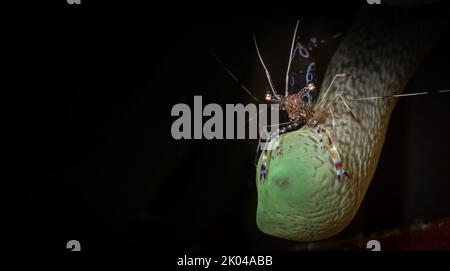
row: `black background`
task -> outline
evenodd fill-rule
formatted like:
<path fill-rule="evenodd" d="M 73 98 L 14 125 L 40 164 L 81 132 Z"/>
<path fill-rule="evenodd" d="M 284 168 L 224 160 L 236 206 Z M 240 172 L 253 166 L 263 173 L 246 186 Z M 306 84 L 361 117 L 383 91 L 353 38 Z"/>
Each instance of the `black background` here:
<path fill-rule="evenodd" d="M 297 19 L 302 18 L 304 36 L 317 35 L 326 36 L 345 31 L 362 8 L 393 8 L 369 6 L 363 1 L 351 4 L 264 4 L 243 6 L 235 3 L 203 4 L 134 5 L 122 3 L 96 3 L 84 0 L 80 5 L 39 3 L 32 6 L 14 8 L 3 24 L 6 77 L 15 108 L 8 115 L 17 128 L 16 155 L 22 159 L 12 181 L 15 187 L 14 199 L 11 204 L 14 213 L 15 243 L 18 248 L 30 246 L 49 249 L 64 250 L 67 240 L 78 239 L 85 250 L 134 249 L 175 250 L 192 249 L 288 249 L 295 243 L 266 236 L 257 230 L 255 220 L 256 202 L 255 171 L 253 164 L 256 141 L 236 140 L 232 141 L 206 140 L 176 141 L 171 137 L 170 128 L 175 118 L 170 116 L 171 107 L 178 103 L 193 104 L 193 95 L 203 95 L 203 103 L 250 103 L 250 99 L 207 52 L 214 51 L 226 64 L 257 96 L 262 97 L 266 83 L 252 43 L 252 32 L 259 37 L 263 54 L 277 84 L 282 82 L 293 28 Z M 448 170 L 450 145 L 450 94 L 400 99 L 394 112 L 377 171 L 359 213 L 352 223 L 337 239 L 409 224 L 419 220 L 427 221 L 450 215 L 450 174 Z M 450 31 L 446 29 L 433 50 L 410 81 L 407 91 L 449 89 Z M 327 62 L 338 45 L 338 41 L 325 45 L 318 58 L 319 76 L 323 75 Z"/>

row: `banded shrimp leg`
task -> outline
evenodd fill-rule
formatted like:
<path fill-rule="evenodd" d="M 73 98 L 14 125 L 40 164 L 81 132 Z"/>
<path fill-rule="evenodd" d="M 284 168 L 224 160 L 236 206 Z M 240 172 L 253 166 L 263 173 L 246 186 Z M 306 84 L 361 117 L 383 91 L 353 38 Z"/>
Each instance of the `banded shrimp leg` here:
<path fill-rule="evenodd" d="M 268 160 L 270 157 L 273 150 L 277 151 L 277 155 L 281 155 L 281 152 L 279 138 L 280 134 L 288 132 L 289 130 L 297 128 L 301 124 L 297 121 L 288 121 L 290 122 L 279 123 L 281 124 L 268 125 L 263 127 L 260 132 L 260 136 L 257 147 L 255 155 L 255 166 L 258 166 L 259 151 L 261 151 L 262 160 L 261 165 L 261 171 L 260 169 L 261 174 L 260 178 L 264 180 L 267 176 L 267 170 Z M 279 127 L 280 125 L 284 125 L 284 128 L 279 128 L 274 132 L 269 133 L 267 128 L 274 127 Z M 265 141 L 262 145 L 260 142 L 264 140 Z M 264 137 L 262 136 L 264 132 Z"/>
<path fill-rule="evenodd" d="M 330 146 L 329 149 L 330 155 L 336 171 L 336 175 L 339 181 L 341 181 L 342 177 L 345 176 L 351 178 L 351 177 L 347 170 L 343 167 L 343 165 L 339 152 L 331 134 L 327 129 L 319 125 L 318 124 L 315 128 L 320 140 L 320 145 L 321 149 L 325 149 L 324 137 L 323 139 L 323 134 L 326 134 L 328 140 L 327 144 Z"/>
<path fill-rule="evenodd" d="M 330 155 L 336 171 L 336 176 L 340 182 L 344 176 L 351 178 L 350 174 L 348 172 L 344 167 L 341 159 L 340 154 L 331 134 L 326 128 L 321 126 L 317 124 L 316 128 L 316 132 L 319 136 L 320 144 L 321 149 L 325 148 L 323 134 L 326 134 L 328 141 Z M 333 97 L 318 113 L 319 117 L 323 113 L 324 113 L 328 110 L 331 116 L 332 120 L 332 129 L 336 130 L 335 118 L 334 116 L 333 105 L 338 102 L 342 102 L 344 106 L 348 111 L 351 115 L 354 120 L 359 121 L 356 115 L 350 107 L 347 102 L 341 93 Z M 327 92 L 326 92 L 319 104 L 319 106 L 324 103 L 324 97 L 326 96 Z"/>

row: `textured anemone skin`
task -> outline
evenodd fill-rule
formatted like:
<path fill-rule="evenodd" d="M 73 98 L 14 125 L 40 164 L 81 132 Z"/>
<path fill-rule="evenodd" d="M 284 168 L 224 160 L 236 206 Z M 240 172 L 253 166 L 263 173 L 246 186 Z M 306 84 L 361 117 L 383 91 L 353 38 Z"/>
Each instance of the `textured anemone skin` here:
<path fill-rule="evenodd" d="M 329 237 L 342 230 L 350 222 L 355 211 L 358 207 L 358 188 L 351 182 L 337 183 L 333 165 L 326 150 L 320 149 L 318 137 L 312 129 L 304 129 L 281 136 L 281 142 L 283 150 L 283 155 L 275 155 L 270 159 L 271 166 L 268 172 L 268 178 L 264 180 L 258 176 L 258 188 L 259 192 L 257 214 L 257 225 L 265 233 L 286 239 L 299 240 L 314 240 Z"/>
<path fill-rule="evenodd" d="M 333 106 L 336 126 L 333 130 L 331 115 L 320 121 L 320 125 L 330 131 L 340 154 L 344 166 L 352 177 L 338 181 L 329 151 L 320 149 L 318 136 L 312 128 L 306 127 L 280 136 L 281 153 L 270 151 L 267 163 L 267 177 L 262 180 L 260 174 L 261 156 L 257 165 L 256 179 L 258 194 L 256 220 L 258 228 L 266 234 L 290 240 L 303 241 L 310 241 L 326 239 L 339 233 L 348 225 L 356 214 L 363 200 L 375 172 L 385 138 L 390 117 L 396 102 L 395 98 L 365 101 L 354 101 L 349 104 L 358 119 L 353 119 L 341 102 Z M 374 12 L 364 14 L 345 36 L 332 58 L 321 87 L 321 96 L 336 73 L 351 73 L 351 78 L 338 81 L 325 100 L 329 101 L 339 92 L 346 99 L 397 94 L 401 92 L 414 72 L 417 66 L 432 46 L 441 28 L 435 26 L 441 22 L 427 18 L 411 20 L 406 13 L 397 14 L 394 10 L 390 17 Z"/>

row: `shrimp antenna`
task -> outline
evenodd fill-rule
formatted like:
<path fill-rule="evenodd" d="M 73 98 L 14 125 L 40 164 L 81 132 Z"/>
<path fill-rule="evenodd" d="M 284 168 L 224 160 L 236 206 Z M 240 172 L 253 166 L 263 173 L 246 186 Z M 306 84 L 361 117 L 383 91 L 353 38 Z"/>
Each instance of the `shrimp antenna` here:
<path fill-rule="evenodd" d="M 288 85 L 290 68 L 292 60 L 293 55 L 293 51 L 296 38 L 297 32 L 299 26 L 300 20 L 298 20 L 296 24 L 292 41 L 290 53 L 288 65 L 286 74 L 286 78 L 285 87 L 286 85 L 285 92 L 285 96 L 288 96 Z"/>
<path fill-rule="evenodd" d="M 266 73 L 266 76 L 268 80 L 269 84 L 273 94 L 277 99 L 278 97 L 278 96 L 273 85 L 270 74 L 268 70 L 265 65 L 260 53 L 259 50 L 257 43 L 255 34 L 253 34 L 254 41 L 258 56 L 261 63 Z"/>
<path fill-rule="evenodd" d="M 210 52 L 210 53 L 216 60 L 220 65 L 222 65 L 226 72 L 239 84 L 242 89 L 246 92 L 256 101 L 260 103 L 262 103 L 259 99 L 255 97 L 249 89 L 239 81 L 235 75 L 229 70 L 221 60 L 214 52 Z"/>
<path fill-rule="evenodd" d="M 431 92 L 420 92 L 412 93 L 400 94 L 392 95 L 378 96 L 359 98 L 352 98 L 348 100 L 351 100 L 356 101 L 369 100 L 378 99 L 389 98 L 404 97 L 409 96 L 413 96 L 426 95 L 436 93 L 443 93 L 450 92 L 450 90 L 437 90 L 439 91 Z"/>

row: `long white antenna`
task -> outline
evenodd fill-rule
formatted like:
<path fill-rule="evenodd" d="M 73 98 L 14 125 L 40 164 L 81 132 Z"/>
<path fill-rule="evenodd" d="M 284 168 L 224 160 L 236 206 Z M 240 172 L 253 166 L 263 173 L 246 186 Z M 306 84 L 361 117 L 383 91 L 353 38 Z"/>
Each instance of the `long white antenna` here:
<path fill-rule="evenodd" d="M 239 81 L 237 77 L 233 74 L 221 60 L 214 52 L 210 52 L 210 53 L 216 60 L 220 65 L 222 65 L 226 72 L 240 85 L 242 89 L 246 92 L 256 101 L 260 103 L 262 103 L 258 98 L 254 96 L 252 92 L 243 84 Z"/>
<path fill-rule="evenodd" d="M 289 73 L 292 60 L 293 54 L 293 50 L 296 38 L 296 36 L 298 28 L 300 21 L 299 19 L 296 24 L 292 41 L 290 53 L 288 65 L 286 74 L 285 91 L 285 96 L 288 96 L 288 89 Z"/>
<path fill-rule="evenodd" d="M 268 70 L 265 65 L 260 53 L 259 50 L 256 39 L 255 35 L 253 34 L 254 41 L 258 56 L 261 63 L 266 73 L 266 76 L 268 80 L 270 87 L 274 96 L 278 98 L 278 96 L 273 85 L 270 74 Z"/>
<path fill-rule="evenodd" d="M 369 100 L 387 98 L 393 98 L 400 97 L 413 96 L 426 95 L 436 93 L 441 93 L 450 92 L 450 90 L 438 90 L 440 91 L 430 92 L 421 92 L 413 93 L 399 94 L 393 95 L 377 96 L 361 98 L 349 98 L 348 100 L 358 101 Z"/>

